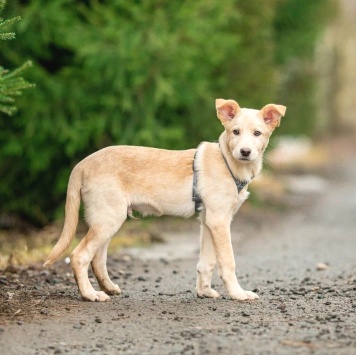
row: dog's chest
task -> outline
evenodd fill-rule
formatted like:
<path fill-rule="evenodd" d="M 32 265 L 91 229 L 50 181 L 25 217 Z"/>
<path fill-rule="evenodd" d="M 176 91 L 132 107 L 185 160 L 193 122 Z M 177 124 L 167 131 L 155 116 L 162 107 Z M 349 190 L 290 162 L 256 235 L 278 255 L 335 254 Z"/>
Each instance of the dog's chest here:
<path fill-rule="evenodd" d="M 246 187 L 239 193 L 238 194 L 236 198 L 236 202 L 234 206 L 233 214 L 236 214 L 243 203 L 248 197 L 250 193 L 247 191 L 247 187 Z"/>

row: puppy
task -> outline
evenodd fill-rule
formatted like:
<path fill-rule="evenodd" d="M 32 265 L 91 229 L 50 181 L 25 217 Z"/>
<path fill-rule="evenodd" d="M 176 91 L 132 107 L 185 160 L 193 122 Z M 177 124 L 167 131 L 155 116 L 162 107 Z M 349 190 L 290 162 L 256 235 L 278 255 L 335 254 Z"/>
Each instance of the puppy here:
<path fill-rule="evenodd" d="M 231 242 L 230 225 L 233 217 L 248 196 L 247 188 L 252 179 L 261 171 L 264 153 L 273 130 L 280 124 L 280 120 L 286 110 L 285 106 L 269 104 L 260 110 L 240 108 L 237 102 L 233 100 L 216 99 L 217 115 L 225 129 L 219 138 L 219 143 L 202 142 L 197 149 L 176 151 L 134 146 L 113 146 L 102 149 L 92 154 L 77 164 L 70 175 L 67 192 L 64 227 L 59 240 L 49 255 L 45 265 L 51 264 L 60 258 L 72 241 L 76 230 L 81 199 L 85 208 L 85 216 L 89 228 L 88 232 L 71 254 L 71 264 L 82 299 L 89 301 L 106 301 L 110 299 L 109 295 L 121 294 L 120 287 L 110 280 L 106 266 L 107 251 L 110 240 L 133 210 L 145 215 L 167 215 L 189 217 L 199 210 L 201 223 L 200 242 L 200 256 L 197 268 L 197 278 L 196 291 L 198 296 L 216 298 L 220 296 L 211 286 L 212 273 L 217 263 L 220 277 L 223 281 L 230 297 L 235 300 L 257 299 L 257 294 L 242 289 L 237 280 L 235 273 L 235 260 Z M 88 269 L 90 262 L 101 291 L 95 291 L 88 278 Z"/>

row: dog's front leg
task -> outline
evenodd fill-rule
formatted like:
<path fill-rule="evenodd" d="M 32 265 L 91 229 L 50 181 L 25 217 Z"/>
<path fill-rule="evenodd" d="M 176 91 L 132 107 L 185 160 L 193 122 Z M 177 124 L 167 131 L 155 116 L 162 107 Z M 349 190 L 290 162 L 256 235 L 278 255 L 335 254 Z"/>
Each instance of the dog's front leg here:
<path fill-rule="evenodd" d="M 235 259 L 231 242 L 230 225 L 225 220 L 227 219 L 220 219 L 218 222 L 215 217 L 213 220 L 209 219 L 206 222 L 210 230 L 214 242 L 220 278 L 222 279 L 228 292 L 230 297 L 235 300 L 239 300 L 254 299 L 258 298 L 258 295 L 250 291 L 246 291 L 242 289 L 237 280 L 235 272 Z"/>
<path fill-rule="evenodd" d="M 202 215 L 202 219 L 200 235 L 200 256 L 199 261 L 197 267 L 197 277 L 196 292 L 199 297 L 209 297 L 216 298 L 220 296 L 218 292 L 217 292 L 211 288 L 211 282 L 213 271 L 216 265 L 216 255 L 215 248 L 212 236 L 208 226 L 204 223 L 204 219 Z"/>

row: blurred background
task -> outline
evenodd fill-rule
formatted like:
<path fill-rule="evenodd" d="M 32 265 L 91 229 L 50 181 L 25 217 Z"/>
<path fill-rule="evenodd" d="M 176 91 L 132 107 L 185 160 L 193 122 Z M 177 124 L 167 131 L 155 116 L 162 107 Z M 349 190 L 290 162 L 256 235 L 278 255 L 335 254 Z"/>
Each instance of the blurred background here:
<path fill-rule="evenodd" d="M 295 151 L 308 150 L 316 142 L 333 135 L 356 130 L 354 103 L 356 99 L 356 21 L 356 3 L 352 0 L 202 0 L 188 1 L 166 0 L 88 0 L 84 1 L 62 0 L 10 0 L 0 15 L 5 20 L 21 15 L 21 19 L 5 30 L 16 32 L 16 39 L 0 42 L 0 67 L 14 71 L 29 60 L 34 64 L 16 74 L 36 86 L 27 88 L 23 81 L 16 93 L 23 92 L 13 104 L 4 98 L 4 73 L 0 78 L 0 102 L 3 109 L 0 113 L 0 230 L 43 228 L 63 218 L 66 187 L 69 175 L 75 164 L 89 154 L 108 145 L 119 144 L 141 145 L 175 149 L 195 148 L 202 140 L 216 140 L 222 129 L 216 117 L 214 103 L 216 98 L 233 98 L 243 107 L 261 108 L 271 102 L 288 106 L 287 114 L 275 137 L 289 136 L 281 142 L 290 146 L 289 156 L 270 155 L 276 166 L 282 161 L 288 161 Z M 17 111 L 5 109 L 16 105 Z"/>

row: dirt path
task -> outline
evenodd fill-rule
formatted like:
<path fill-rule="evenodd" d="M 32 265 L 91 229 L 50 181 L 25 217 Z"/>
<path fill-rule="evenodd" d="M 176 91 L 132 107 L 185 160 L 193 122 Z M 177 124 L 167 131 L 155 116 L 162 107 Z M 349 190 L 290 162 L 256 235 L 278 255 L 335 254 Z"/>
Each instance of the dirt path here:
<path fill-rule="evenodd" d="M 69 267 L 63 261 L 48 271 L 37 267 L 8 270 L 0 275 L 0 354 L 85 354 L 95 352 L 102 354 L 126 353 L 131 354 L 300 354 L 356 354 L 356 183 L 356 159 L 354 154 L 353 161 L 339 161 L 327 174 L 328 188 L 324 194 L 306 197 L 294 196 L 295 206 L 284 211 L 264 211 L 243 214 L 236 218 L 233 229 L 238 278 L 243 287 L 258 292 L 260 300 L 253 302 L 235 302 L 225 298 L 217 300 L 197 299 L 194 294 L 195 274 L 198 252 L 198 224 L 184 233 L 165 235 L 168 243 L 156 245 L 149 249 L 128 251 L 131 257 L 119 255 L 110 258 L 109 269 L 123 290 L 123 295 L 112 298 L 110 303 L 87 303 L 79 300 Z M 216 275 L 214 279 L 217 290 L 227 295 Z M 326 263 L 330 266 L 324 270 L 317 270 L 316 263 Z"/>

